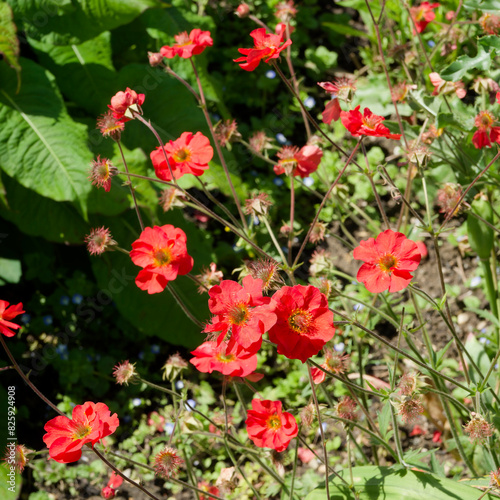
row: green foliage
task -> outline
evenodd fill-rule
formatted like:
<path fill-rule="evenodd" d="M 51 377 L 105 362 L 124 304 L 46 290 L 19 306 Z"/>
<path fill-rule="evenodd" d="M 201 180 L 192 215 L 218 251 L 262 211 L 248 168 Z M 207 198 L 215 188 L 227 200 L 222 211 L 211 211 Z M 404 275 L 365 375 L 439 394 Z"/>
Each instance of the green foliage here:
<path fill-rule="evenodd" d="M 21 67 L 19 63 L 19 41 L 16 35 L 17 28 L 13 21 L 13 15 L 10 7 L 6 2 L 2 1 L 0 3 L 0 54 L 2 54 L 5 62 L 13 68 L 17 72 L 18 88 L 20 83 L 20 77 Z"/>
<path fill-rule="evenodd" d="M 452 498 L 459 498 L 463 500 L 477 500 L 481 493 L 477 489 L 433 474 L 405 469 L 398 470 L 387 467 L 378 467 L 368 466 L 366 467 L 353 467 L 352 472 L 354 482 L 353 486 L 356 494 L 343 482 L 338 478 L 331 476 L 330 483 L 330 493 L 329 500 L 352 500 L 356 499 L 363 500 L 397 499 L 420 500 L 424 498 L 431 500 L 448 500 Z M 326 495 L 324 486 L 316 489 L 309 494 L 305 500 L 325 500 Z M 345 481 L 350 481 L 350 472 L 347 468 L 339 473 Z M 483 498 L 487 500 L 493 500 L 493 496 L 487 493 Z"/>

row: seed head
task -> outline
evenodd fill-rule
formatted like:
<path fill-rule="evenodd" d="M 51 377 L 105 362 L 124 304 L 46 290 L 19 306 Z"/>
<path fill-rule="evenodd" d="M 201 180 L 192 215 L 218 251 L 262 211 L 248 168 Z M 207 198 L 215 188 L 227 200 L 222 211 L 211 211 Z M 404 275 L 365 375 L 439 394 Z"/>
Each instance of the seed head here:
<path fill-rule="evenodd" d="M 352 398 L 348 396 L 344 396 L 337 404 L 335 408 L 337 415 L 341 418 L 353 421 L 356 421 L 358 418 L 357 411 L 356 413 L 357 404 Z"/>
<path fill-rule="evenodd" d="M 14 466 L 16 470 L 21 474 L 29 460 L 27 457 L 27 455 L 34 452 L 33 450 L 29 449 L 22 445 L 11 443 L 6 447 L 3 459 L 7 467 Z"/>
<path fill-rule="evenodd" d="M 114 368 L 113 374 L 118 384 L 123 385 L 123 384 L 128 385 L 128 382 L 133 381 L 134 378 L 138 376 L 138 374 L 135 369 L 135 365 L 126 360 L 124 362 L 117 364 Z"/>
<path fill-rule="evenodd" d="M 437 195 L 437 200 L 436 202 L 439 207 L 441 213 L 443 213 L 447 218 L 454 209 L 455 210 L 452 215 L 456 216 L 462 209 L 463 204 L 456 208 L 455 207 L 460 199 L 462 194 L 462 190 L 460 185 L 451 183 L 446 183 L 442 188 L 438 190 Z"/>
<path fill-rule="evenodd" d="M 270 290 L 275 290 L 284 284 L 284 280 L 279 273 L 280 268 L 278 263 L 272 259 L 268 258 L 250 262 L 247 267 L 251 276 L 255 279 L 261 279 L 263 283 L 262 289 L 264 293 Z"/>
<path fill-rule="evenodd" d="M 464 432 L 469 435 L 471 443 L 477 441 L 481 442 L 492 435 L 493 435 L 494 431 L 493 425 L 489 423 L 479 414 L 472 412 L 471 415 L 471 419 L 464 427 Z"/>
<path fill-rule="evenodd" d="M 268 212 L 268 208 L 272 203 L 266 193 L 260 193 L 252 198 L 246 200 L 245 210 L 248 215 L 259 216 L 265 216 Z"/>
<path fill-rule="evenodd" d="M 108 109 L 108 112 L 102 115 L 98 119 L 96 128 L 98 128 L 101 132 L 104 137 L 111 137 L 114 141 L 119 141 L 121 137 L 121 133 L 125 127 L 125 123 L 115 118 L 112 111 Z"/>
<path fill-rule="evenodd" d="M 99 228 L 95 228 L 91 230 L 90 234 L 85 237 L 85 241 L 87 244 L 87 249 L 91 255 L 100 255 L 106 251 L 113 250 L 117 243 L 112 237 L 109 229 L 104 227 Z"/>
<path fill-rule="evenodd" d="M 155 456 L 155 462 L 154 466 L 156 474 L 163 477 L 168 478 L 175 475 L 182 464 L 185 461 L 177 455 L 177 451 L 171 447 L 167 446 Z"/>
<path fill-rule="evenodd" d="M 397 412 L 401 417 L 405 424 L 411 423 L 424 413 L 424 408 L 418 396 L 402 396 L 399 402 L 393 402 L 393 405 L 397 408 Z"/>
<path fill-rule="evenodd" d="M 265 131 L 256 131 L 249 139 L 249 143 L 252 149 L 259 153 L 261 153 L 269 149 L 273 149 L 272 139 L 266 136 Z"/>
<path fill-rule="evenodd" d="M 183 201 L 184 197 L 183 192 L 176 188 L 167 188 L 162 190 L 159 198 L 159 203 L 162 208 L 165 213 L 175 207 L 183 207 L 184 205 Z"/>
<path fill-rule="evenodd" d="M 222 147 L 227 147 L 230 151 L 230 143 L 235 141 L 241 138 L 241 134 L 237 131 L 237 124 L 236 120 L 227 119 L 225 122 L 221 121 L 216 124 L 215 129 L 215 135 L 217 139 Z"/>
<path fill-rule="evenodd" d="M 201 274 L 194 276 L 199 280 L 201 284 L 198 288 L 198 291 L 200 294 L 208 291 L 212 287 L 219 284 L 223 277 L 222 271 L 218 270 L 216 265 L 213 261 L 208 268 L 203 268 Z"/>
<path fill-rule="evenodd" d="M 113 165 L 109 159 L 103 158 L 102 160 L 99 155 L 96 160 L 91 163 L 91 167 L 88 179 L 91 180 L 92 184 L 98 187 L 103 187 L 106 192 L 109 192 L 111 188 L 111 180 L 113 176 L 115 176 L 118 171 L 118 169 Z"/>
<path fill-rule="evenodd" d="M 162 368 L 164 372 L 162 376 L 163 380 L 168 379 L 166 380 L 172 381 L 176 379 L 182 371 L 188 367 L 188 364 L 182 357 L 179 353 L 175 353 L 168 358 L 165 364 Z"/>
<path fill-rule="evenodd" d="M 313 227 L 309 237 L 310 242 L 314 244 L 324 240 L 326 231 L 327 230 L 327 226 L 325 223 L 321 222 L 316 222 Z"/>

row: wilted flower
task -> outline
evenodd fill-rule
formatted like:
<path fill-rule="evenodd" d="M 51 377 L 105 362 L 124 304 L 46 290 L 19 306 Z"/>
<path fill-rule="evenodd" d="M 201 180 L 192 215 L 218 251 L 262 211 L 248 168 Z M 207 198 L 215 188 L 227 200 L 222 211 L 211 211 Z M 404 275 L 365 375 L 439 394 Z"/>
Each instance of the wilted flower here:
<path fill-rule="evenodd" d="M 185 461 L 177 455 L 177 451 L 171 447 L 167 446 L 155 456 L 155 462 L 154 466 L 156 474 L 166 478 L 168 478 L 175 475 L 182 464 Z"/>
<path fill-rule="evenodd" d="M 275 290 L 284 284 L 284 280 L 279 273 L 279 265 L 275 260 L 268 258 L 270 259 L 263 259 L 256 261 L 250 262 L 247 267 L 250 274 L 253 278 L 262 280 L 262 288 L 263 292 L 267 292 L 270 290 Z"/>
<path fill-rule="evenodd" d="M 310 260 L 310 275 L 315 276 L 324 273 L 331 269 L 333 265 L 333 255 L 325 249 L 319 249 L 314 252 Z"/>
<path fill-rule="evenodd" d="M 162 52 L 148 52 L 148 54 L 149 64 L 153 67 L 158 66 L 158 65 L 162 64 L 164 57 L 161 53 Z"/>
<path fill-rule="evenodd" d="M 106 251 L 113 250 L 113 247 L 117 245 L 117 241 L 113 240 L 109 229 L 104 227 L 99 228 L 95 228 L 91 230 L 90 234 L 85 237 L 85 241 L 87 244 L 87 249 L 91 255 L 100 255 Z"/>
<path fill-rule="evenodd" d="M 431 144 L 435 139 L 441 136 L 444 130 L 445 129 L 441 128 L 437 129 L 434 124 L 431 124 L 428 131 L 423 133 L 422 136 L 422 142 L 427 144 Z"/>
<path fill-rule="evenodd" d="M 273 148 L 272 139 L 267 136 L 264 131 L 256 131 L 249 139 L 249 143 L 252 149 L 261 154 L 265 150 Z"/>
<path fill-rule="evenodd" d="M 13 466 L 20 473 L 22 473 L 28 461 L 27 455 L 35 452 L 32 450 L 27 448 L 23 445 L 13 443 L 9 443 L 6 448 L 3 459 L 7 467 Z"/>
<path fill-rule="evenodd" d="M 227 494 L 232 492 L 236 487 L 235 467 L 230 467 L 228 468 L 222 468 L 219 476 L 216 481 L 216 485 L 220 490 L 221 494 Z"/>
<path fill-rule="evenodd" d="M 417 85 L 407 84 L 405 80 L 393 86 L 391 94 L 392 100 L 397 102 L 401 102 L 405 101 L 409 91 L 417 88 Z"/>
<path fill-rule="evenodd" d="M 335 408 L 337 415 L 341 418 L 353 421 L 357 420 L 358 416 L 356 412 L 357 404 L 352 398 L 348 396 L 344 396 L 337 404 Z"/>
<path fill-rule="evenodd" d="M 289 1 L 279 3 L 276 7 L 275 15 L 281 22 L 286 23 L 295 17 L 298 11 L 295 7 L 293 0 L 287 0 Z"/>
<path fill-rule="evenodd" d="M 432 153 L 429 150 L 425 145 L 417 143 L 417 140 L 410 142 L 409 147 L 406 153 L 408 160 L 412 163 L 422 168 L 425 168 Z"/>
<path fill-rule="evenodd" d="M 112 110 L 107 110 L 109 111 L 98 118 L 96 127 L 100 130 L 102 135 L 105 137 L 110 137 L 116 141 L 120 140 L 121 136 L 121 132 L 124 130 L 125 126 L 124 122 L 114 117 Z"/>
<path fill-rule="evenodd" d="M 306 145 L 299 150 L 299 148 L 295 146 L 285 146 L 276 154 L 279 158 L 278 164 L 274 166 L 274 171 L 278 176 L 284 173 L 287 175 L 299 176 L 303 178 L 307 177 L 312 173 L 316 171 L 322 158 L 323 154 L 322 150 L 316 145 Z"/>
<path fill-rule="evenodd" d="M 442 188 L 438 190 L 437 194 L 437 198 L 436 202 L 439 207 L 441 213 L 445 214 L 447 218 L 454 209 L 453 216 L 457 215 L 462 209 L 462 205 L 458 206 L 455 210 L 455 208 L 461 197 L 462 193 L 462 189 L 460 185 L 451 183 L 446 183 Z"/>
<path fill-rule="evenodd" d="M 429 78 L 431 82 L 434 87 L 433 96 L 440 95 L 447 95 L 455 93 L 461 99 L 465 97 L 466 91 L 464 87 L 464 83 L 460 81 L 456 82 L 452 82 L 446 81 L 440 77 L 439 73 L 433 72 L 429 74 Z"/>
<path fill-rule="evenodd" d="M 265 216 L 268 212 L 268 208 L 272 203 L 266 193 L 260 193 L 252 198 L 246 200 L 245 206 L 246 210 L 245 210 L 248 215 L 261 216 Z"/>
<path fill-rule="evenodd" d="M 243 2 L 236 8 L 235 12 L 235 16 L 236 15 L 240 18 L 244 18 L 248 16 L 250 12 L 250 10 L 249 5 Z"/>
<path fill-rule="evenodd" d="M 391 402 L 396 408 L 398 413 L 401 417 L 404 423 L 407 424 L 413 422 L 417 418 L 424 413 L 424 408 L 418 396 L 402 396 L 399 402 Z"/>
<path fill-rule="evenodd" d="M 300 418 L 302 426 L 302 427 L 306 429 L 311 427 L 314 420 L 315 420 L 316 416 L 316 411 L 313 403 L 311 402 L 303 408 L 302 409 L 300 413 Z"/>
<path fill-rule="evenodd" d="M 336 374 L 340 374 L 344 373 L 348 370 L 350 361 L 350 355 L 345 355 L 329 348 L 324 349 L 325 358 L 325 362 L 320 366 L 324 369 Z M 326 377 L 326 373 L 322 370 L 318 368 L 312 368 L 312 373 L 313 379 L 316 384 L 322 383 Z"/>
<path fill-rule="evenodd" d="M 496 15 L 488 13 L 484 13 L 479 20 L 479 24 L 480 24 L 484 32 L 490 35 L 498 35 L 500 28 L 500 17 Z"/>
<path fill-rule="evenodd" d="M 406 396 L 410 396 L 417 391 L 417 390 L 421 385 L 418 377 L 419 377 L 418 373 L 414 372 L 409 372 L 411 373 L 406 373 L 401 377 L 399 381 L 398 386 L 402 395 Z"/>
<path fill-rule="evenodd" d="M 482 441 L 487 438 L 494 434 L 494 426 L 486 421 L 480 414 L 473 412 L 471 414 L 471 419 L 464 427 L 464 432 L 469 435 L 471 442 Z"/>
<path fill-rule="evenodd" d="M 135 369 L 135 365 L 127 360 L 123 362 L 118 364 L 114 368 L 113 375 L 115 378 L 117 383 L 121 385 L 125 384 L 126 385 L 136 377 L 139 376 Z"/>
<path fill-rule="evenodd" d="M 309 241 L 314 244 L 324 240 L 326 231 L 327 230 L 327 226 L 325 223 L 321 222 L 316 222 L 313 227 L 309 237 Z"/>
<path fill-rule="evenodd" d="M 242 137 L 241 136 L 237 129 L 237 124 L 236 120 L 232 119 L 227 120 L 218 122 L 215 127 L 215 135 L 221 146 L 230 149 L 230 143 Z"/>
<path fill-rule="evenodd" d="M 490 486 L 496 489 L 500 489 L 500 467 L 498 470 L 490 472 Z"/>
<path fill-rule="evenodd" d="M 183 192 L 176 188 L 172 187 L 173 188 L 167 188 L 161 191 L 159 198 L 159 203 L 165 213 L 175 207 L 182 207 L 185 205 L 182 201 L 184 198 Z"/>
<path fill-rule="evenodd" d="M 111 188 L 111 180 L 114 175 L 118 172 L 118 169 L 113 165 L 109 159 L 103 158 L 102 160 L 99 155 L 96 160 L 92 161 L 91 166 L 89 180 L 91 180 L 93 185 L 95 185 L 98 187 L 103 187 L 106 192 L 109 192 Z"/>
<path fill-rule="evenodd" d="M 351 102 L 357 89 L 355 80 L 351 79 L 347 77 L 340 77 L 335 79 L 331 82 L 316 82 L 321 87 L 327 92 L 331 94 L 338 99 L 347 102 Z"/>
<path fill-rule="evenodd" d="M 201 274 L 195 276 L 201 283 L 198 289 L 198 292 L 201 293 L 207 292 L 212 286 L 219 285 L 221 280 L 223 279 L 223 275 L 222 271 L 218 271 L 216 265 L 213 261 L 208 268 L 203 268 Z"/>

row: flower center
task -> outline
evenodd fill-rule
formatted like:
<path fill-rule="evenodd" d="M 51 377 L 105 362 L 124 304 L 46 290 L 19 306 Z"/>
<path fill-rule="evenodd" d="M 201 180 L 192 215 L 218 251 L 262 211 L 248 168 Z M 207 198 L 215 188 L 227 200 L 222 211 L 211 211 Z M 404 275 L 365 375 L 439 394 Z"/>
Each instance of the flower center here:
<path fill-rule="evenodd" d="M 493 124 L 494 118 L 492 114 L 490 112 L 486 111 L 482 111 L 476 118 L 475 123 L 476 126 L 481 129 L 490 129 Z"/>
<path fill-rule="evenodd" d="M 76 440 L 83 439 L 91 433 L 92 429 L 92 427 L 88 424 L 78 424 L 77 428 L 73 434 L 73 440 Z"/>
<path fill-rule="evenodd" d="M 297 333 L 302 334 L 307 332 L 312 321 L 312 317 L 311 313 L 302 309 L 297 309 L 292 312 L 288 319 L 288 324 L 291 329 Z"/>
<path fill-rule="evenodd" d="M 215 358 L 219 361 L 223 363 L 227 363 L 232 362 L 236 360 L 236 356 L 233 354 L 222 353 L 218 353 Z"/>
<path fill-rule="evenodd" d="M 181 162 L 189 161 L 191 157 L 191 153 L 187 148 L 183 148 L 178 150 L 173 154 L 173 156 L 174 160 L 178 163 L 183 163 Z"/>
<path fill-rule="evenodd" d="M 231 323 L 239 326 L 245 324 L 249 318 L 249 312 L 245 304 L 241 303 L 232 307 L 228 313 L 229 319 Z"/>
<path fill-rule="evenodd" d="M 370 115 L 372 116 L 364 117 L 362 118 L 362 122 L 365 127 L 371 130 L 375 130 L 375 129 L 380 122 L 381 121 L 379 116 L 375 115 Z"/>
<path fill-rule="evenodd" d="M 193 43 L 190 39 L 188 34 L 186 33 L 188 32 L 183 32 L 173 37 L 177 41 L 176 46 L 181 47 L 189 45 Z"/>
<path fill-rule="evenodd" d="M 276 430 L 282 427 L 282 425 L 281 418 L 276 414 L 270 416 L 267 420 L 267 426 L 269 429 Z"/>
<path fill-rule="evenodd" d="M 171 254 L 170 249 L 166 248 L 162 248 L 155 251 L 153 257 L 154 263 L 156 267 L 162 267 L 167 265 L 171 262 L 172 258 Z"/>
<path fill-rule="evenodd" d="M 397 264 L 397 259 L 394 255 L 390 254 L 387 254 L 382 257 L 381 257 L 379 261 L 379 265 L 382 271 L 388 272 L 392 270 Z"/>

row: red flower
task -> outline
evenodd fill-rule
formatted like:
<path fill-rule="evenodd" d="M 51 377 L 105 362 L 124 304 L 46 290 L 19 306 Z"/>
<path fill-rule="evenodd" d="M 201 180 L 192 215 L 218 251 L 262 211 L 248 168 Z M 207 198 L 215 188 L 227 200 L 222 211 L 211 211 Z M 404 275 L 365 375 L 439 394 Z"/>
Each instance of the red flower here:
<path fill-rule="evenodd" d="M 340 114 L 342 123 L 354 137 L 365 136 L 385 137 L 389 139 L 394 139 L 398 140 L 401 138 L 401 134 L 391 134 L 388 128 L 381 123 L 386 119 L 374 114 L 367 108 L 364 109 L 364 114 L 363 116 L 359 110 L 360 106 L 358 106 L 353 110 L 346 112 L 342 111 Z"/>
<path fill-rule="evenodd" d="M 283 41 L 283 37 L 286 32 L 286 25 L 280 22 L 276 28 L 276 34 L 272 34 L 266 33 L 266 28 L 259 28 L 251 32 L 250 35 L 254 40 L 254 48 L 245 49 L 241 48 L 237 50 L 245 56 L 232 61 L 240 63 L 240 67 L 247 71 L 254 71 L 262 60 L 267 63 L 272 59 L 278 58 L 282 50 L 291 45 L 292 41 L 288 40 L 280 46 Z"/>
<path fill-rule="evenodd" d="M 277 352 L 284 355 L 290 359 L 299 359 L 303 362 L 320 351 L 323 347 L 335 335 L 335 329 L 333 325 L 333 313 L 328 308 L 328 299 L 317 288 L 311 285 L 307 286 L 297 285 L 292 287 L 284 286 L 271 298 L 277 318 L 276 324 L 269 331 L 269 339 L 278 344 Z"/>
<path fill-rule="evenodd" d="M 200 132 L 194 134 L 190 132 L 184 132 L 177 140 L 168 142 L 164 148 L 171 168 L 174 176 L 177 179 L 188 173 L 197 176 L 201 176 L 209 167 L 208 162 L 213 158 L 213 149 L 210 145 L 209 139 Z M 166 181 L 171 181 L 172 177 L 168 165 L 161 147 L 157 147 L 150 155 L 157 177 Z"/>
<path fill-rule="evenodd" d="M 295 418 L 289 412 L 282 412 L 282 403 L 279 401 L 252 399 L 252 410 L 248 410 L 246 422 L 247 430 L 249 437 L 257 447 L 271 448 L 279 452 L 285 451 L 289 443 L 298 433 L 298 427 Z"/>
<path fill-rule="evenodd" d="M 228 343 L 223 342 L 218 345 L 216 341 L 209 341 L 204 343 L 195 350 L 190 353 L 196 356 L 189 361 L 201 372 L 206 373 L 211 373 L 215 370 L 225 375 L 235 377 L 245 377 L 254 372 L 257 366 L 257 357 L 255 349 L 247 350 L 240 345 L 233 342 Z"/>
<path fill-rule="evenodd" d="M 209 31 L 203 31 L 197 28 L 191 31 L 189 35 L 185 32 L 183 32 L 174 36 L 176 43 L 172 46 L 164 46 L 159 50 L 163 57 L 171 59 L 178 55 L 182 58 L 188 59 L 195 55 L 201 54 L 205 49 L 207 47 L 213 45 L 213 40 Z"/>
<path fill-rule="evenodd" d="M 186 235 L 183 230 L 168 224 L 160 227 L 146 228 L 141 234 L 138 240 L 132 243 L 132 250 L 129 255 L 134 263 L 143 268 L 135 279 L 136 285 L 143 290 L 147 290 L 149 294 L 158 293 L 164 290 L 169 281 L 175 280 L 178 275 L 184 275 L 190 272 L 193 266 L 193 258 L 187 254 Z"/>
<path fill-rule="evenodd" d="M 274 166 L 274 172 L 278 175 L 285 173 L 304 178 L 316 171 L 322 158 L 323 154 L 322 150 L 316 145 L 306 145 L 299 150 L 299 148 L 294 146 L 285 146 L 276 154 L 280 159 L 277 165 Z"/>
<path fill-rule="evenodd" d="M 131 106 L 134 111 L 140 111 L 140 107 L 144 102 L 145 98 L 145 94 L 138 94 L 133 90 L 127 87 L 126 91 L 121 91 L 111 98 L 111 104 L 107 106 L 113 113 L 114 118 L 123 122 L 129 121 L 133 116 L 129 109 Z"/>
<path fill-rule="evenodd" d="M 322 121 L 326 124 L 330 124 L 332 120 L 337 121 L 340 117 L 341 110 L 339 100 L 342 100 L 349 103 L 352 99 L 356 90 L 356 85 L 355 81 L 345 77 L 337 78 L 332 82 L 317 82 L 317 84 L 333 96 L 330 102 L 328 102 L 322 114 Z"/>
<path fill-rule="evenodd" d="M 220 344 L 231 329 L 231 342 L 236 342 L 246 349 L 257 351 L 262 343 L 262 335 L 274 325 L 277 317 L 270 310 L 269 305 L 272 299 L 262 296 L 262 287 L 263 283 L 261 279 L 255 279 L 249 275 L 243 279 L 243 287 L 233 280 L 224 280 L 218 285 L 212 287 L 209 291 L 210 298 L 208 303 L 210 311 L 217 316 L 212 318 L 212 323 L 206 326 L 204 332 L 220 332 L 216 341 Z"/>
<path fill-rule="evenodd" d="M 202 489 L 204 491 L 214 495 L 219 495 L 219 490 L 220 489 L 215 486 L 211 486 L 207 481 L 203 480 L 199 482 L 198 483 L 198 488 Z M 211 500 L 212 497 L 206 495 L 200 494 L 199 495 L 199 500 Z"/>
<path fill-rule="evenodd" d="M 421 254 L 416 243 L 406 238 L 404 234 L 388 229 L 378 235 L 376 239 L 372 238 L 360 242 L 360 246 L 354 249 L 353 255 L 355 259 L 363 260 L 365 262 L 358 271 L 357 279 L 365 284 L 366 288 L 373 293 L 379 293 L 387 289 L 391 292 L 399 291 L 407 287 L 413 277 L 411 273 L 418 267 L 421 259 Z"/>
<path fill-rule="evenodd" d="M 492 113 L 488 111 L 482 111 L 475 117 L 475 124 L 478 129 L 473 135 L 472 142 L 477 149 L 481 149 L 485 147 L 491 147 L 492 142 L 500 143 L 500 127 L 494 127 L 493 124 L 495 119 Z"/>
<path fill-rule="evenodd" d="M 20 325 L 8 321 L 14 318 L 20 314 L 24 313 L 23 306 L 21 302 L 16 305 L 9 306 L 9 302 L 0 299 L 0 333 L 4 334 L 5 336 L 10 337 L 14 336 L 16 332 L 12 331 L 19 329 Z"/>
<path fill-rule="evenodd" d="M 416 30 L 419 33 L 423 32 L 426 27 L 430 22 L 434 20 L 436 15 L 433 11 L 433 9 L 437 8 L 441 5 L 439 3 L 435 3 L 431 4 L 427 1 L 423 1 L 419 6 L 415 6 L 410 8 L 410 13 L 413 20 L 415 24 Z M 412 33 L 415 34 L 415 31 Z"/>
<path fill-rule="evenodd" d="M 99 154 L 96 160 L 92 161 L 91 166 L 89 180 L 91 180 L 93 185 L 96 185 L 99 189 L 99 187 L 103 187 L 106 192 L 109 192 L 111 188 L 112 177 L 115 176 L 118 171 L 118 169 L 113 165 L 109 159 L 105 158 L 101 159 Z"/>
<path fill-rule="evenodd" d="M 451 94 L 455 92 L 457 96 L 461 99 L 465 97 L 466 93 L 463 82 L 450 82 L 443 80 L 437 72 L 433 72 L 429 74 L 429 78 L 434 88 L 432 95 L 434 96 L 442 94 L 445 95 Z"/>
<path fill-rule="evenodd" d="M 68 463 L 78 461 L 82 454 L 81 447 L 90 442 L 92 446 L 101 439 L 115 432 L 119 424 L 118 418 L 116 414 L 111 415 L 108 406 L 103 403 L 84 402 L 84 404 L 75 406 L 72 413 L 72 419 L 65 416 L 59 416 L 47 422 L 43 428 L 48 432 L 44 435 L 43 439 L 49 450 L 50 457 L 56 461 L 62 463 Z"/>

